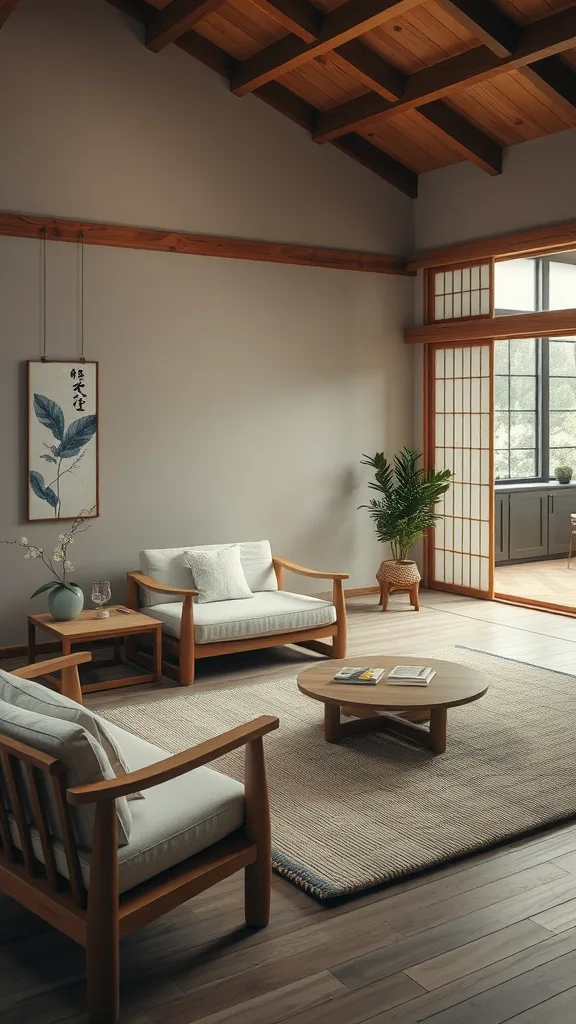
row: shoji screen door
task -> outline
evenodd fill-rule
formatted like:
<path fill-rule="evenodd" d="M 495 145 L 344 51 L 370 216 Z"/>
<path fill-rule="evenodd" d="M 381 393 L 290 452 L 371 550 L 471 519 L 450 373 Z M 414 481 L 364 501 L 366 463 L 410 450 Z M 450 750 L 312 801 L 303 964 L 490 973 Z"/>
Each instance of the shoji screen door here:
<path fill-rule="evenodd" d="M 431 532 L 428 566 L 429 586 L 454 592 L 489 598 L 493 596 L 493 503 L 493 343 L 436 345 L 427 346 L 428 415 L 427 462 L 437 470 L 449 468 L 454 474 L 454 480 L 439 507 L 442 518 Z"/>

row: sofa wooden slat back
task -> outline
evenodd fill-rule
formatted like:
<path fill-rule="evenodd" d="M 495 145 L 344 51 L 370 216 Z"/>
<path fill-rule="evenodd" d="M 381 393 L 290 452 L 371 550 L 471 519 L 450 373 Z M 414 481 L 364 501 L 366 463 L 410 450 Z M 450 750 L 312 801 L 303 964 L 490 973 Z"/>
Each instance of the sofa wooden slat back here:
<path fill-rule="evenodd" d="M 60 761 L 13 739 L 0 735 L 0 831 L 2 839 L 2 858 L 11 863 L 23 863 L 28 878 L 45 877 L 54 893 L 68 893 L 72 904 L 80 909 L 86 906 L 86 891 L 82 878 L 79 857 L 71 819 L 71 810 L 66 798 L 66 766 Z M 57 870 L 54 854 L 53 839 L 50 835 L 48 822 L 49 818 L 46 802 L 48 790 L 52 793 L 57 811 L 69 879 L 64 878 Z M 43 855 L 42 862 L 34 853 L 31 829 L 38 831 Z M 15 845 L 10 826 L 10 814 L 13 818 L 19 836 L 19 846 Z"/>

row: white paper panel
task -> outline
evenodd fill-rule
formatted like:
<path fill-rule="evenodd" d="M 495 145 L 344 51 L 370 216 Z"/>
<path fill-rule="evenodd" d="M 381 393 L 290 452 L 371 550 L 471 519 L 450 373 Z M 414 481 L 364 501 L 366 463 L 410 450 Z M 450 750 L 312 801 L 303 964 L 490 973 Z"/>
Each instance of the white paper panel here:
<path fill-rule="evenodd" d="M 435 369 L 442 376 L 435 381 L 436 469 L 449 468 L 455 475 L 451 488 L 444 497 L 441 508 L 443 516 L 434 533 L 434 571 L 437 582 L 486 592 L 490 585 L 490 551 L 492 526 L 490 504 L 492 490 L 490 444 L 491 363 L 489 345 L 439 349 L 435 354 Z M 478 299 L 481 276 L 490 272 L 487 266 L 485 270 L 476 269 Z M 457 281 L 465 289 L 465 271 Z"/>

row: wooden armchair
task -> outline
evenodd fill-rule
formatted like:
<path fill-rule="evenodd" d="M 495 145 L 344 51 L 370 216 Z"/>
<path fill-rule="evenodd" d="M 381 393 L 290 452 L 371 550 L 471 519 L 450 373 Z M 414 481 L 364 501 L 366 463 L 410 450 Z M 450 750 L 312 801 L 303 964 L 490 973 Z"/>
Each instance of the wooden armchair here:
<path fill-rule="evenodd" d="M 345 658 L 347 643 L 347 624 L 343 581 L 350 577 L 347 573 L 312 570 L 282 558 L 270 556 L 270 568 L 278 588 L 252 594 L 257 601 L 255 609 L 250 600 L 239 602 L 218 602 L 211 605 L 193 604 L 198 591 L 182 585 L 182 572 L 173 574 L 175 582 L 163 581 L 139 570 L 127 573 L 127 606 L 164 619 L 163 649 L 173 660 L 163 660 L 163 672 L 183 685 L 194 683 L 196 659 L 289 644 L 294 644 L 314 650 L 334 658 Z M 256 623 L 259 616 L 270 617 L 276 614 L 275 604 L 279 605 L 278 612 L 283 612 L 283 602 L 287 610 L 282 621 L 292 624 L 277 630 L 260 632 L 257 627 L 251 632 L 228 639 L 215 638 L 219 629 L 240 632 L 243 624 L 229 621 L 230 605 L 235 605 L 234 614 L 247 617 L 253 614 Z M 286 592 L 283 583 L 284 571 L 319 580 L 332 580 L 332 602 Z M 150 656 L 136 648 L 136 640 L 132 640 L 128 654 L 131 659 L 148 666 Z M 222 617 L 221 625 L 207 609 L 214 609 L 217 603 Z M 174 560 L 186 549 L 167 549 Z M 147 593 L 149 604 L 143 607 L 142 593 Z M 162 596 L 176 604 L 162 605 Z M 208 614 L 213 616 L 207 625 L 203 620 Z M 331 643 L 322 642 L 330 637 Z"/>
<path fill-rule="evenodd" d="M 7 724 L 0 719 L 0 839 L 0 890 L 86 948 L 89 1024 L 113 1024 L 119 1015 L 119 940 L 239 870 L 245 871 L 245 923 L 254 928 L 265 927 L 269 920 L 271 864 L 269 809 L 262 736 L 278 727 L 278 718 L 263 716 L 179 754 L 173 755 L 115 779 L 67 788 L 67 768 L 63 761 L 5 735 Z M 219 841 L 132 888 L 122 891 L 117 834 L 116 799 L 172 781 L 241 746 L 245 746 L 244 825 Z M 19 678 L 34 678 L 49 672 L 72 672 L 91 656 L 81 653 L 18 669 Z M 92 851 L 78 850 L 74 831 L 75 809 L 95 804 Z M 48 791 L 56 803 L 62 840 L 56 857 L 46 801 Z M 238 787 L 238 783 L 212 772 L 225 784 Z M 137 801 L 143 815 L 149 800 Z M 89 882 L 86 878 L 87 854 L 89 858 Z M 143 743 L 135 737 L 129 737 L 132 743 Z M 130 851 L 130 841 L 121 849 Z M 124 733 L 115 726 L 116 736 Z"/>

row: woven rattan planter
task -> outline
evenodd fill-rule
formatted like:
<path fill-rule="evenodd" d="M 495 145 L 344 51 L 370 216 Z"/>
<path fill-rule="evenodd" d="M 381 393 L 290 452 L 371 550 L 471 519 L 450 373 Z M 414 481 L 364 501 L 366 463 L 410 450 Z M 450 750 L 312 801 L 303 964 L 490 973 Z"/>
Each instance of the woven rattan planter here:
<path fill-rule="evenodd" d="M 380 585 L 384 583 L 392 587 L 404 588 L 409 589 L 415 586 L 420 581 L 421 577 L 416 562 L 409 560 L 404 561 L 388 560 L 382 562 L 377 573 L 377 579 Z"/>

